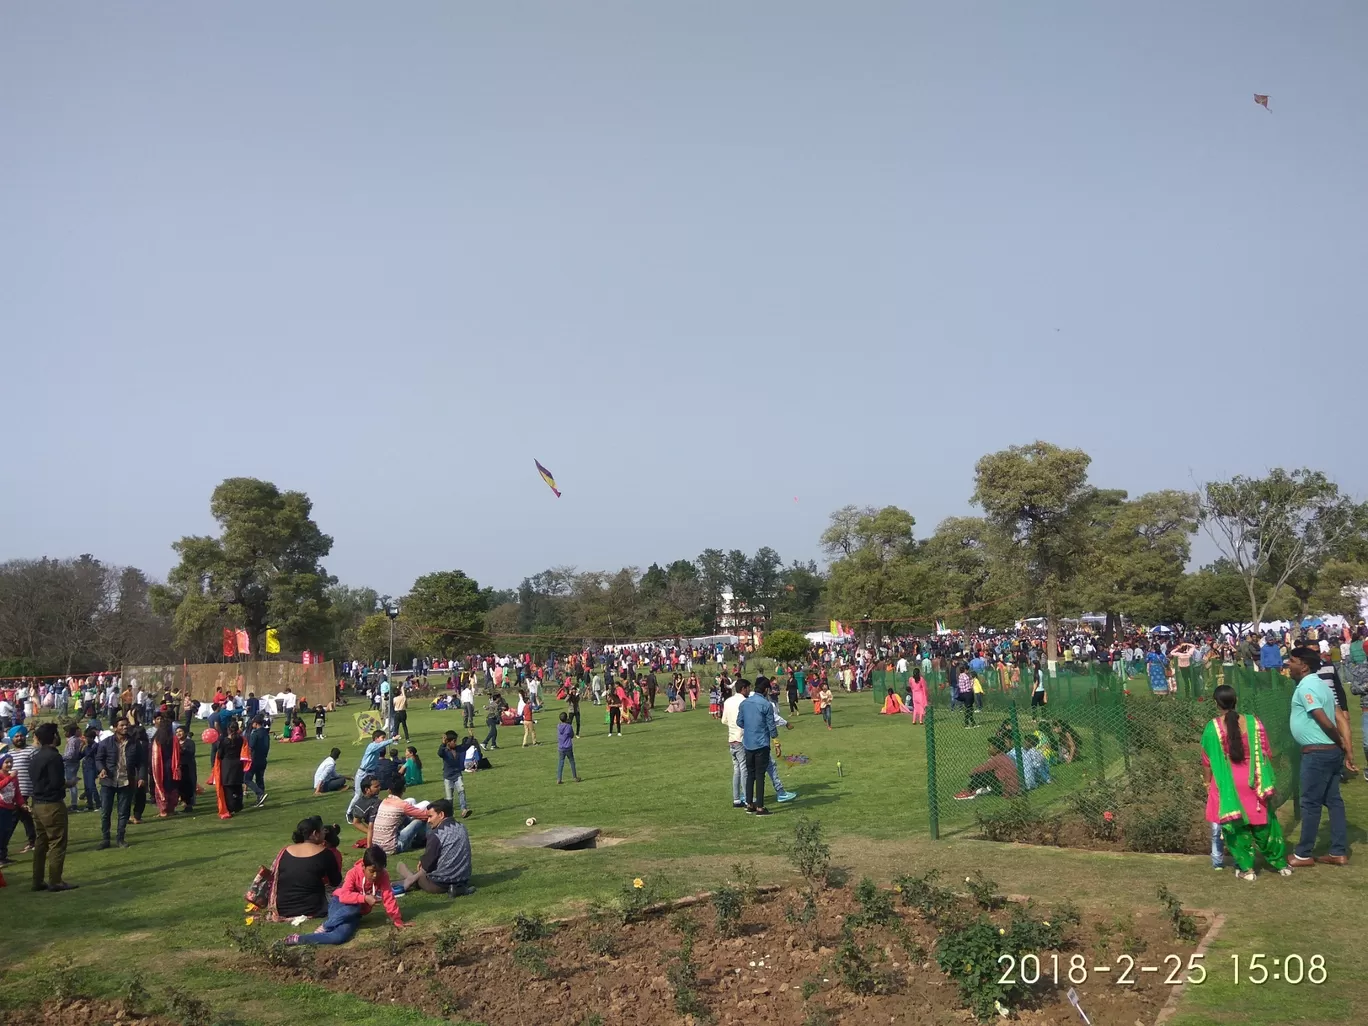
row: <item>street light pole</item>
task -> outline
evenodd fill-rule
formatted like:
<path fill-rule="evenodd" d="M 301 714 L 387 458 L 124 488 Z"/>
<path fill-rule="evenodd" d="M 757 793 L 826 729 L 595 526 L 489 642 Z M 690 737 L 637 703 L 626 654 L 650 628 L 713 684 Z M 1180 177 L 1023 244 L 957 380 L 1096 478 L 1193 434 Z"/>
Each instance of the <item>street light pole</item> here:
<path fill-rule="evenodd" d="M 390 603 L 386 608 L 386 613 L 390 621 L 388 670 L 392 673 L 394 666 L 393 660 L 394 640 L 394 632 L 395 622 L 399 613 L 398 604 Z"/>

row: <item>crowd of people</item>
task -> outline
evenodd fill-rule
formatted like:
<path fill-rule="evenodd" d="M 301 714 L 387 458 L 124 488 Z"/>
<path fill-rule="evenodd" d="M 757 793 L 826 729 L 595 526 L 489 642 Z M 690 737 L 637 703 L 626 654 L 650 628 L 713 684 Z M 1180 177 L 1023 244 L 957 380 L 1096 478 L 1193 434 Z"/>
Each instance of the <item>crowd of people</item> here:
<path fill-rule="evenodd" d="M 499 728 L 522 728 L 522 747 L 540 745 L 535 724 L 549 693 L 565 704 L 556 724 L 557 783 L 581 781 L 574 743 L 582 736 L 581 705 L 602 709 L 610 739 L 651 720 L 663 698 L 664 714 L 696 713 L 703 701 L 726 732 L 732 770 L 732 808 L 767 816 L 766 778 L 780 804 L 797 799 L 779 777 L 780 736 L 810 703 L 826 729 L 833 729 L 834 689 L 853 693 L 870 688 L 875 669 L 889 670 L 883 711 L 923 722 L 937 686 L 974 730 L 988 690 L 1030 689 L 1033 723 L 1017 737 L 1004 723 L 989 741 L 989 760 L 971 770 L 960 798 L 1019 794 L 1051 783 L 1051 768 L 1077 759 L 1083 741 L 1065 720 L 1045 714 L 1045 684 L 1058 670 L 1146 678 L 1155 694 L 1172 694 L 1183 675 L 1201 668 L 1218 712 L 1201 740 L 1214 865 L 1230 853 L 1242 879 L 1253 879 L 1256 855 L 1277 871 L 1347 861 L 1347 834 L 1339 785 L 1357 769 L 1352 754 L 1345 683 L 1354 695 L 1368 696 L 1368 657 L 1361 628 L 1355 638 L 1326 632 L 1234 637 L 1175 633 L 1124 637 L 1105 645 L 1091 630 L 1063 636 L 1055 665 L 1049 665 L 1042 632 L 1025 630 L 894 638 L 863 646 L 850 639 L 816 645 L 806 658 L 748 678 L 746 648 L 706 648 L 658 643 L 548 657 L 485 655 L 437 666 L 422 665 L 407 680 L 349 665 L 344 678 L 382 717 L 350 776 L 338 766 L 343 750 L 332 747 L 313 772 L 312 794 L 319 798 L 352 789 L 342 820 L 355 831 L 356 862 L 346 868 L 341 827 L 308 817 L 254 884 L 264 915 L 290 921 L 322 920 L 316 931 L 291 936 L 291 943 L 342 944 L 376 903 L 401 926 L 396 897 L 413 890 L 459 897 L 473 893 L 465 774 L 491 768 L 487 752 L 499 749 Z M 196 739 L 193 723 L 201 701 L 171 690 L 150 694 L 112 674 L 23 682 L 0 690 L 0 867 L 11 864 L 10 840 L 21 826 L 27 841 L 18 854 L 34 853 L 33 887 L 54 892 L 71 890 L 64 867 L 68 816 L 100 812 L 100 848 L 128 847 L 127 827 L 142 823 L 150 798 L 160 819 L 195 811 L 207 787 L 223 820 L 266 804 L 271 744 L 305 741 L 304 715 L 314 714 L 314 740 L 326 741 L 327 709 L 281 699 L 275 718 L 249 693 L 209 695 L 207 724 Z M 1288 674 L 1295 683 L 1289 725 L 1302 748 L 1302 835 L 1290 853 L 1267 806 L 1274 780 L 1265 727 L 1256 717 L 1241 716 L 1223 670 L 1235 664 Z M 408 712 L 418 695 L 433 709 L 460 710 L 462 731 L 445 730 L 433 751 L 441 770 L 444 798 L 414 802 L 408 791 L 425 782 L 423 758 L 411 735 Z M 1316 858 L 1311 851 L 1322 812 L 1331 818 L 1331 852 Z M 394 859 L 408 851 L 422 852 L 413 869 Z M 477 702 L 483 704 L 485 736 L 477 741 Z M 208 768 L 202 785 L 197 762 L 202 744 Z"/>

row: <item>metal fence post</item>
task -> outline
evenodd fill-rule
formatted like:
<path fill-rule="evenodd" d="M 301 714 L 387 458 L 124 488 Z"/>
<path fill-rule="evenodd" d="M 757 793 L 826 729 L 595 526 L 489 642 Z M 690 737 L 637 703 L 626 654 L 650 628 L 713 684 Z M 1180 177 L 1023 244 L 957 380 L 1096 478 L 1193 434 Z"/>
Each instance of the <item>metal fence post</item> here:
<path fill-rule="evenodd" d="M 929 828 L 932 839 L 939 839 L 938 806 L 938 797 L 936 775 L 935 732 L 935 702 L 928 702 L 926 712 L 925 722 L 927 765 L 927 785 Z"/>

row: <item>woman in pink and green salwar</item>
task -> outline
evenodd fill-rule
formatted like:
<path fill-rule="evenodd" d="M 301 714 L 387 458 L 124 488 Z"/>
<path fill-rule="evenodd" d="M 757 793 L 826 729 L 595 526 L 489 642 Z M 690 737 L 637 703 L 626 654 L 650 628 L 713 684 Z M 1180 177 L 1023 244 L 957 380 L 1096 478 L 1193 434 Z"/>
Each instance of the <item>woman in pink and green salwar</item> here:
<path fill-rule="evenodd" d="M 1226 846 L 1235 859 L 1237 878 L 1252 882 L 1256 879 L 1254 869 L 1256 854 L 1260 854 L 1280 875 L 1289 876 L 1285 840 L 1278 821 L 1268 808 L 1276 783 L 1265 726 L 1254 716 L 1240 716 L 1236 711 L 1237 696 L 1233 687 L 1221 684 L 1212 694 L 1220 715 L 1207 724 L 1202 737 L 1203 769 L 1208 785 L 1206 820 L 1219 825 Z"/>

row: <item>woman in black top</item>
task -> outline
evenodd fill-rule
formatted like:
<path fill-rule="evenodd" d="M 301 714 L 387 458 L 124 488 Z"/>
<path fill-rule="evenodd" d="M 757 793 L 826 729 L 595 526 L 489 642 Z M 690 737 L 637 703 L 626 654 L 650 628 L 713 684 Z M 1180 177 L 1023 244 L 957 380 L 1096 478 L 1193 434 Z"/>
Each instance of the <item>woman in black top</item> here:
<path fill-rule="evenodd" d="M 327 892 L 325 886 L 338 887 L 342 882 L 340 854 L 324 844 L 324 827 L 321 817 L 313 816 L 300 822 L 293 834 L 293 843 L 283 849 L 279 857 L 275 880 L 275 905 L 277 915 L 282 919 L 291 919 L 298 916 L 323 917 L 327 911 Z"/>

